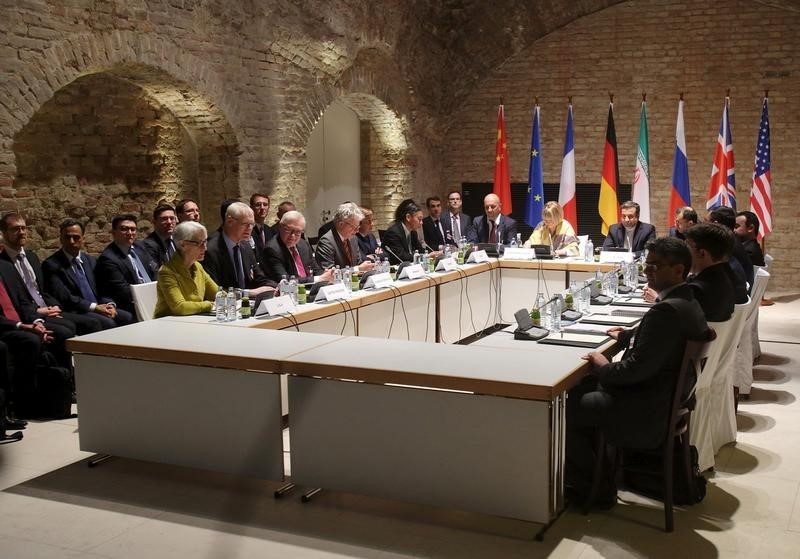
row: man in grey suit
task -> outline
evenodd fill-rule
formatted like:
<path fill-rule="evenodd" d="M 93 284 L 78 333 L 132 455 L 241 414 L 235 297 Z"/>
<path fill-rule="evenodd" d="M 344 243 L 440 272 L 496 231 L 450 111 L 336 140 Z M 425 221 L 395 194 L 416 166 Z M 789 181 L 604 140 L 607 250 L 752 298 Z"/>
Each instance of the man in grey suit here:
<path fill-rule="evenodd" d="M 333 222 L 333 228 L 326 233 L 320 238 L 315 251 L 315 259 L 324 269 L 337 265 L 341 267 L 357 267 L 359 271 L 364 272 L 371 270 L 375 264 L 371 261 L 366 259 L 360 250 L 358 241 L 355 234 L 358 230 L 364 215 L 360 208 L 351 201 L 340 205 L 334 213 Z"/>
<path fill-rule="evenodd" d="M 463 237 L 469 238 L 473 223 L 472 218 L 461 211 L 462 207 L 462 197 L 460 191 L 454 190 L 448 193 L 448 210 L 440 217 L 447 237 L 445 240 L 448 244 L 456 244 Z"/>
<path fill-rule="evenodd" d="M 283 276 L 296 276 L 302 283 L 309 283 L 317 281 L 331 281 L 332 272 L 330 268 L 326 270 L 314 259 L 312 250 L 308 241 L 302 237 L 306 223 L 304 216 L 298 211 L 291 210 L 283 214 L 277 228 L 278 234 L 268 241 L 264 249 L 265 273 L 272 281 L 279 282 Z"/>

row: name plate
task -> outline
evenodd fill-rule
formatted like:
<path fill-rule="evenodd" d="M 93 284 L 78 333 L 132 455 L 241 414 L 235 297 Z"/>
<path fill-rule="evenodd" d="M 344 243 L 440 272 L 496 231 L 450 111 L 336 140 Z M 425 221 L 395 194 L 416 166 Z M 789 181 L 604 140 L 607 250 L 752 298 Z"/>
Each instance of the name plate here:
<path fill-rule="evenodd" d="M 414 264 L 403 268 L 398 279 L 402 279 L 406 278 L 411 279 L 418 279 L 425 276 L 425 271 L 420 264 Z"/>
<path fill-rule="evenodd" d="M 320 288 L 314 300 L 315 302 L 330 301 L 338 299 L 347 299 L 349 294 L 347 289 L 343 283 L 336 283 L 330 285 L 324 286 Z"/>
<path fill-rule="evenodd" d="M 479 250 L 477 251 L 473 251 L 469 256 L 467 263 L 480 263 L 489 262 L 489 258 L 485 250 Z"/>
<path fill-rule="evenodd" d="M 503 256 L 503 260 L 530 260 L 535 259 L 535 249 L 522 247 L 506 247 Z"/>
<path fill-rule="evenodd" d="M 283 296 L 262 300 L 257 310 L 256 314 L 259 315 L 267 314 L 269 316 L 275 316 L 287 313 L 294 313 L 297 309 L 292 297 L 288 295 L 283 295 Z"/>
<path fill-rule="evenodd" d="M 390 272 L 383 272 L 385 273 L 374 274 L 368 277 L 365 283 L 364 288 L 366 289 L 370 288 L 379 289 L 389 287 L 393 282 Z"/>
<path fill-rule="evenodd" d="M 452 271 L 456 269 L 458 265 L 454 257 L 449 257 L 451 258 L 446 258 L 439 261 L 436 266 L 436 271 L 443 271 L 447 272 Z"/>
<path fill-rule="evenodd" d="M 632 252 L 600 251 L 600 263 L 608 263 L 631 262 L 634 260 L 634 253 Z"/>

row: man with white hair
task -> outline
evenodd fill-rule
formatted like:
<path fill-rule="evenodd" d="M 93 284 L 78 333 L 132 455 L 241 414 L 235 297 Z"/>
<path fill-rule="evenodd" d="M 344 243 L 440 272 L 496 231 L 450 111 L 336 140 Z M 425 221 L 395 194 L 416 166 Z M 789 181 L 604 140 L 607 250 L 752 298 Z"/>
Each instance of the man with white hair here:
<path fill-rule="evenodd" d="M 234 202 L 227 207 L 221 230 L 208 239 L 208 246 L 203 263 L 205 269 L 216 283 L 226 289 L 230 287 L 246 289 L 251 296 L 273 289 L 276 284 L 268 279 L 259 266 L 254 252 L 249 243 L 253 227 L 255 223 L 253 211 L 248 205 L 241 202 Z"/>
<path fill-rule="evenodd" d="M 327 268 L 337 265 L 341 267 L 357 267 L 359 271 L 364 272 L 371 270 L 375 264 L 371 261 L 366 259 L 360 250 L 358 241 L 355 235 L 358 231 L 361 221 L 365 217 L 362 211 L 355 203 L 349 202 L 340 205 L 334 214 L 333 222 L 334 226 L 320 238 L 315 251 L 315 258 L 322 267 Z"/>
<path fill-rule="evenodd" d="M 284 276 L 294 276 L 304 283 L 319 281 L 330 281 L 332 276 L 331 268 L 326 270 L 314 259 L 312 249 L 308 241 L 302 237 L 307 223 L 304 217 L 299 211 L 291 210 L 284 213 L 278 225 L 278 234 L 268 241 L 264 250 L 266 273 L 271 280 L 278 281 Z"/>

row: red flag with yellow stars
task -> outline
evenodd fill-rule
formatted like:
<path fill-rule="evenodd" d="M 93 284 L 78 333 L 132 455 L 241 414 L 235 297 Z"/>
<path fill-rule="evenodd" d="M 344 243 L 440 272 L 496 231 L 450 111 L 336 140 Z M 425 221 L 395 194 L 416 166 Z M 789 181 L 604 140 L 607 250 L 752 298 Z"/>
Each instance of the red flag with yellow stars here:
<path fill-rule="evenodd" d="M 508 215 L 512 214 L 512 204 L 508 158 L 507 140 L 504 122 L 504 106 L 500 104 L 498 112 L 497 135 L 493 193 L 499 197 L 501 206 L 502 213 Z"/>

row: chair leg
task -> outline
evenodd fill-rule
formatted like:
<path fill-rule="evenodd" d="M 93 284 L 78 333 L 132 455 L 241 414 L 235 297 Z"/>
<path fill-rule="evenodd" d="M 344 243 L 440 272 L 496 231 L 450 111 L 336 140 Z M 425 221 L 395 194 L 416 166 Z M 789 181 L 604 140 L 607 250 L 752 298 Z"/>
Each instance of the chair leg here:
<path fill-rule="evenodd" d="M 697 495 L 695 491 L 694 476 L 691 463 L 691 453 L 688 428 L 685 433 L 681 435 L 681 440 L 683 459 L 684 474 L 688 488 L 689 488 L 691 504 L 694 504 L 698 502 Z"/>
<path fill-rule="evenodd" d="M 670 439 L 664 447 L 663 456 L 663 482 L 665 525 L 665 531 L 669 533 L 674 530 L 673 510 L 673 465 L 674 437 L 667 437 Z"/>

